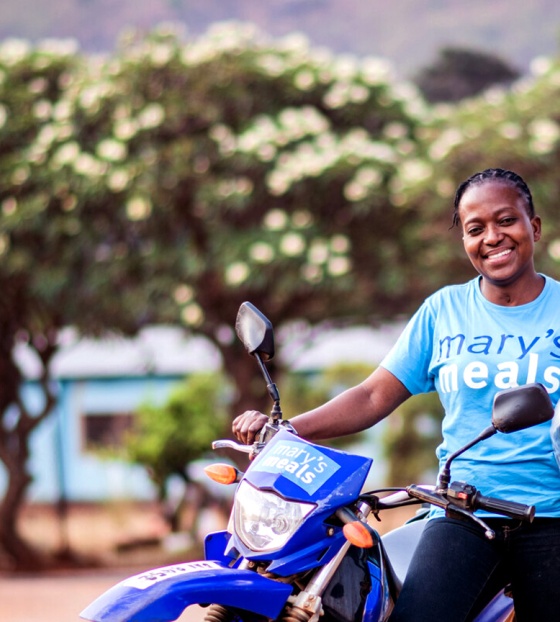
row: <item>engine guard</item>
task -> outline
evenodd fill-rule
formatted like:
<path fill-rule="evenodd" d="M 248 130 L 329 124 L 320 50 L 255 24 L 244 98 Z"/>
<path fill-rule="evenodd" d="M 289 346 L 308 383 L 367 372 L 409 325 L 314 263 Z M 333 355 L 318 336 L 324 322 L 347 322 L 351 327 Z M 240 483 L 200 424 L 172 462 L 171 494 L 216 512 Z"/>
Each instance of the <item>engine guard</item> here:
<path fill-rule="evenodd" d="M 187 606 L 212 603 L 244 609 L 269 618 L 277 618 L 292 591 L 292 586 L 269 579 L 249 570 L 232 568 L 218 561 L 197 561 L 154 569 L 128 578 L 117 584 L 100 596 L 81 612 L 80 618 L 94 622 L 170 622 L 177 619 Z"/>

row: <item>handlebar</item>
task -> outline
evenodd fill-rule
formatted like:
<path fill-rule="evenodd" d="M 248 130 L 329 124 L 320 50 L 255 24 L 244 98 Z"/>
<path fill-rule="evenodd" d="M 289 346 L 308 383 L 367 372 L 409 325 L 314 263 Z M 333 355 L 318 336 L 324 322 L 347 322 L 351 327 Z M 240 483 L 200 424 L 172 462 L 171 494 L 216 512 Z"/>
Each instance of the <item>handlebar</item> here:
<path fill-rule="evenodd" d="M 472 512 L 479 510 L 484 510 L 527 522 L 532 522 L 535 514 L 535 506 L 531 506 L 482 495 L 474 486 L 461 482 L 454 482 L 448 489 L 446 495 L 413 484 L 406 489 L 409 496 L 450 511 L 456 510 Z"/>

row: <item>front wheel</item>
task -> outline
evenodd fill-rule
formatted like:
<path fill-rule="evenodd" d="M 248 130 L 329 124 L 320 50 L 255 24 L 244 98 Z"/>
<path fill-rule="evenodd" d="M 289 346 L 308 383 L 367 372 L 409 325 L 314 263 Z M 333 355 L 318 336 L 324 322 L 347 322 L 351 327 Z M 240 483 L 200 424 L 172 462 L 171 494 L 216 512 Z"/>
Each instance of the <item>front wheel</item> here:
<path fill-rule="evenodd" d="M 222 605 L 214 604 L 210 604 L 207 609 L 203 619 L 204 622 L 265 622 L 269 619 L 252 612 L 231 607 L 226 607 Z"/>
<path fill-rule="evenodd" d="M 208 607 L 204 617 L 204 622 L 264 622 L 268 619 L 246 611 L 215 604 L 213 604 Z M 312 614 L 292 605 L 287 605 L 281 615 L 277 618 L 278 622 L 309 622 Z"/>

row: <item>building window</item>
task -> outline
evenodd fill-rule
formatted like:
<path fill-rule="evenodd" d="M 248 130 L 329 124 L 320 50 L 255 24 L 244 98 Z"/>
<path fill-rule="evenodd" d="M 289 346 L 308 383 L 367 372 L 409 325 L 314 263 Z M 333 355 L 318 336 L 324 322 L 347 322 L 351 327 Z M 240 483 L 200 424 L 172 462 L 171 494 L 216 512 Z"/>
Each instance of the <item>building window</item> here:
<path fill-rule="evenodd" d="M 131 413 L 96 413 L 94 414 L 87 414 L 82 418 L 83 422 L 83 429 L 84 449 L 87 451 L 93 451 L 107 449 L 116 449 L 123 446 L 125 434 L 132 428 L 135 416 Z"/>

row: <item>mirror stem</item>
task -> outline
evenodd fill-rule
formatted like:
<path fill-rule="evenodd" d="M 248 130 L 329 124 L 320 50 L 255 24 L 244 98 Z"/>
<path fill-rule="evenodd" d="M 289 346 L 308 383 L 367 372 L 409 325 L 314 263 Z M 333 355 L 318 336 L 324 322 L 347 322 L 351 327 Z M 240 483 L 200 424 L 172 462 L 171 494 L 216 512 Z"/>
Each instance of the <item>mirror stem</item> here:
<path fill-rule="evenodd" d="M 454 453 L 449 456 L 439 476 L 436 492 L 440 494 L 446 494 L 451 478 L 450 470 L 452 461 L 467 450 L 483 440 L 488 438 L 497 433 L 497 430 L 491 425 L 490 425 L 478 435 L 475 439 L 464 446 Z"/>
<path fill-rule="evenodd" d="M 257 360 L 267 384 L 268 393 L 274 402 L 274 404 L 270 415 L 274 423 L 283 418 L 282 417 L 282 412 L 280 406 L 280 398 L 278 389 L 275 383 L 273 383 L 269 373 L 261 357 L 258 353 L 253 354 Z"/>

